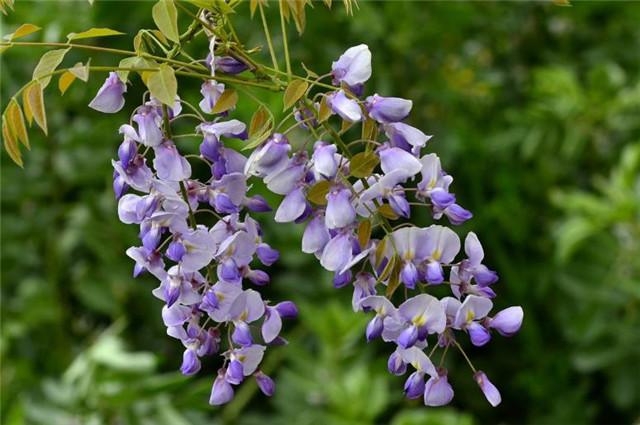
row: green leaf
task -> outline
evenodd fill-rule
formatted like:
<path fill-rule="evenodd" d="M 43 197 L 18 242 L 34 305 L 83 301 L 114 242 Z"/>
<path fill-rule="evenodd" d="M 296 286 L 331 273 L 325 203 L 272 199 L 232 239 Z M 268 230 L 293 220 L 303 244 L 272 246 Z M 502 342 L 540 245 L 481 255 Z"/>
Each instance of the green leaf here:
<path fill-rule="evenodd" d="M 355 155 L 353 157 L 350 161 L 350 171 L 352 176 L 359 178 L 364 178 L 370 176 L 373 171 L 379 162 L 379 158 L 372 152 L 366 151 L 368 152 L 362 152 Z"/>
<path fill-rule="evenodd" d="M 65 49 L 59 49 L 46 52 L 41 58 L 33 73 L 33 80 L 38 80 L 42 89 L 46 88 L 52 77 L 50 74 L 55 71 L 63 60 L 65 55 L 71 48 L 67 48 Z"/>
<path fill-rule="evenodd" d="M 372 230 L 372 226 L 371 222 L 368 218 L 364 220 L 359 224 L 357 235 L 358 233 L 358 240 L 360 245 L 363 250 L 369 242 Z"/>
<path fill-rule="evenodd" d="M 398 216 L 393 210 L 389 204 L 385 204 L 379 207 L 378 211 L 382 216 L 392 220 L 395 220 L 399 218 Z"/>
<path fill-rule="evenodd" d="M 261 106 L 253 115 L 250 123 L 249 132 L 250 137 L 254 136 L 258 131 L 262 130 L 269 117 L 268 112 L 264 107 L 265 106 Z"/>
<path fill-rule="evenodd" d="M 126 33 L 117 31 L 107 28 L 92 28 L 88 30 L 80 33 L 71 33 L 67 35 L 68 40 L 71 41 L 81 39 L 89 38 L 110 36 L 117 35 L 122 35 Z"/>
<path fill-rule="evenodd" d="M 151 60 L 141 57 L 137 56 L 133 56 L 124 59 L 120 61 L 119 66 L 121 68 L 133 68 L 143 70 L 158 69 L 158 65 L 155 61 Z M 122 82 L 126 84 L 128 77 L 130 71 L 117 71 L 119 77 Z"/>
<path fill-rule="evenodd" d="M 7 115 L 9 126 L 13 133 L 24 146 L 28 149 L 30 149 L 30 145 L 26 128 L 23 117 L 22 111 L 18 103 L 15 99 L 11 99 L 5 113 Z"/>
<path fill-rule="evenodd" d="M 262 128 L 256 135 L 252 137 L 247 140 L 247 145 L 242 148 L 242 151 L 252 149 L 258 146 L 270 136 L 273 123 L 273 118 L 269 116 L 269 118 Z"/>
<path fill-rule="evenodd" d="M 221 95 L 215 104 L 214 108 L 212 109 L 211 114 L 218 114 L 226 111 L 234 107 L 238 100 L 238 95 L 236 90 L 230 89 L 226 89 Z"/>
<path fill-rule="evenodd" d="M 293 106 L 305 93 L 309 86 L 307 82 L 300 80 L 293 80 L 289 85 L 286 90 L 284 94 L 284 106 L 283 111 L 285 111 Z"/>
<path fill-rule="evenodd" d="M 6 40 L 12 41 L 43 29 L 39 27 L 29 23 L 25 23 L 18 28 L 15 32 L 2 37 Z"/>
<path fill-rule="evenodd" d="M 76 77 L 85 82 L 87 82 L 89 78 L 89 66 L 91 59 L 89 59 L 86 64 L 87 65 L 84 65 L 80 62 L 76 63 L 72 69 L 71 67 L 68 71 Z"/>
<path fill-rule="evenodd" d="M 37 81 L 28 86 L 25 90 L 24 96 L 25 101 L 23 103 L 25 110 L 25 115 L 31 124 L 31 116 L 47 136 L 48 132 L 47 127 L 46 112 L 44 107 L 43 92 L 43 86 Z"/>
<path fill-rule="evenodd" d="M 327 201 L 326 197 L 333 183 L 327 180 L 323 180 L 318 183 L 308 190 L 307 195 L 307 199 L 312 202 L 318 205 L 326 205 Z"/>
<path fill-rule="evenodd" d="M 327 120 L 332 114 L 333 113 L 330 107 L 327 105 L 325 96 L 324 98 L 323 96 L 321 102 L 320 107 L 318 113 L 318 122 L 321 123 Z"/>
<path fill-rule="evenodd" d="M 166 64 L 161 64 L 159 67 L 157 72 L 152 72 L 146 84 L 149 89 L 151 94 L 162 103 L 167 105 L 173 107 L 177 93 L 177 82 L 173 68 Z"/>
<path fill-rule="evenodd" d="M 12 160 L 18 165 L 22 168 L 23 167 L 23 163 L 17 141 L 10 130 L 8 122 L 5 116 L 3 114 L 2 121 L 2 133 L 4 141 L 4 145 L 7 152 Z"/>
<path fill-rule="evenodd" d="M 177 10 L 172 0 L 159 0 L 153 7 L 152 12 L 152 16 L 155 23 L 159 30 L 170 40 L 176 43 L 179 43 L 179 33 L 177 19 Z"/>

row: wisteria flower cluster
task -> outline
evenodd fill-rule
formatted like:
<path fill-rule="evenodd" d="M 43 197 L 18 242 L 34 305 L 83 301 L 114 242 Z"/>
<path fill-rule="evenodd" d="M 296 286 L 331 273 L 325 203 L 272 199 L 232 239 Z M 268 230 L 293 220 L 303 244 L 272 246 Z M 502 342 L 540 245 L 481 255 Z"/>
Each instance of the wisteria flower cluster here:
<path fill-rule="evenodd" d="M 335 90 L 297 99 L 292 115 L 296 122 L 285 132 L 273 132 L 247 157 L 225 145 L 224 139 L 247 139 L 247 125 L 224 114 L 211 114 L 227 88 L 212 78 L 202 83 L 200 111 L 214 118 L 200 122 L 196 129 L 201 136 L 200 159 L 210 167 L 210 178 L 205 182 L 193 178 L 189 160 L 181 155 L 171 133 L 171 123 L 181 112 L 182 101 L 178 98 L 171 109 L 152 98 L 137 109 L 131 120 L 137 125 L 125 124 L 119 129 L 124 138 L 114 162 L 114 185 L 121 222 L 140 225 L 141 246 L 128 249 L 126 254 L 136 262 L 134 276 L 147 271 L 161 282 L 152 293 L 165 303 L 161 313 L 169 335 L 181 341 L 185 348 L 181 372 L 189 376 L 200 371 L 200 358 L 222 352 L 222 364 L 213 385 L 210 403 L 216 405 L 232 400 L 235 386 L 252 374 L 264 394 L 274 394 L 274 381 L 258 369 L 267 346 L 287 342 L 279 335 L 283 320 L 297 316 L 296 306 L 288 300 L 274 305 L 260 296 L 259 287 L 269 283 L 269 274 L 253 265 L 255 259 L 266 268 L 278 260 L 279 253 L 263 241 L 262 229 L 251 214 L 271 210 L 261 195 L 248 195 L 252 178 L 262 179 L 271 192 L 284 196 L 274 215 L 277 223 L 305 223 L 301 251 L 315 255 L 322 267 L 332 273 L 335 288 L 353 286 L 353 310 L 373 314 L 365 333 L 367 342 L 379 338 L 396 346 L 388 361 L 389 372 L 403 376 L 410 365 L 413 369 L 403 388 L 408 399 L 422 397 L 429 407 L 450 403 L 454 393 L 441 362 L 450 346 L 462 350 L 459 340 L 467 334 L 473 346 L 486 345 L 494 332 L 510 337 L 520 329 L 524 313 L 520 307 L 511 307 L 490 316 L 497 274 L 482 263 L 484 255 L 479 239 L 472 231 L 464 238 L 464 258 L 456 261 L 461 249 L 460 237 L 448 227 L 437 224 L 422 228 L 411 225 L 412 207 L 427 207 L 435 221 L 446 217 L 451 225 L 459 225 L 473 216 L 458 204 L 450 188 L 453 178 L 443 171 L 437 154 L 422 154 L 431 137 L 406 123 L 413 105 L 410 100 L 374 94 L 363 99 L 364 85 L 371 75 L 371 54 L 366 44 L 349 48 L 333 65 L 330 74 Z M 104 112 L 114 112 L 123 107 L 126 87 L 114 71 L 89 106 Z M 236 75 L 249 67 L 233 58 L 214 58 L 215 38 L 207 61 L 212 70 Z M 472 367 L 475 379 L 491 405 L 500 403 L 501 395 L 484 373 Z M 366 137 L 360 141 L 364 149 L 356 153 L 341 139 L 347 128 L 361 122 Z M 299 126 L 314 142 L 311 150 L 304 148 L 294 152 L 286 133 Z M 439 299 L 428 293 L 432 286 L 449 284 L 452 295 Z M 219 220 L 209 228 L 195 219 L 201 211 L 211 212 Z M 331 126 L 329 115 L 337 115 L 343 123 L 341 132 Z M 431 359 L 437 349 L 445 349 L 438 368 Z M 405 221 L 392 228 L 393 220 Z"/>

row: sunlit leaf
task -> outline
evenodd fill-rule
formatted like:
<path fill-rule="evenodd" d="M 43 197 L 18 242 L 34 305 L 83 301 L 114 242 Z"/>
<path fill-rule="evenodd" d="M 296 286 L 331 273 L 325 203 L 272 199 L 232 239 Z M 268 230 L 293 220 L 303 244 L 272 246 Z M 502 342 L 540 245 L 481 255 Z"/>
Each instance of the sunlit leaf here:
<path fill-rule="evenodd" d="M 249 136 L 251 137 L 255 135 L 259 131 L 263 129 L 264 125 L 269 117 L 268 113 L 264 107 L 265 106 L 260 106 L 257 111 L 253 115 L 250 123 L 249 132 Z"/>
<path fill-rule="evenodd" d="M 99 37 L 112 36 L 117 35 L 121 35 L 125 34 L 125 33 L 114 30 L 107 28 L 93 28 L 86 31 L 79 33 L 71 33 L 67 35 L 68 40 L 71 41 L 81 39 Z"/>
<path fill-rule="evenodd" d="M 325 97 L 323 97 L 321 101 L 319 110 L 318 115 L 318 122 L 321 123 L 325 121 L 332 115 L 332 111 L 330 107 L 327 105 Z"/>
<path fill-rule="evenodd" d="M 309 86 L 307 82 L 300 80 L 293 80 L 289 85 L 285 91 L 284 96 L 284 106 L 283 110 L 285 111 L 293 106 L 305 93 Z"/>
<path fill-rule="evenodd" d="M 164 104 L 173 107 L 177 93 L 177 82 L 173 68 L 166 64 L 161 64 L 159 67 L 157 72 L 151 72 L 146 84 L 150 91 L 155 98 Z"/>
<path fill-rule="evenodd" d="M 3 114 L 2 121 L 2 132 L 4 143 L 5 148 L 10 157 L 15 163 L 21 167 L 23 167 L 23 163 L 17 142 L 10 129 L 7 120 Z"/>
<path fill-rule="evenodd" d="M 220 96 L 211 112 L 213 114 L 218 114 L 226 111 L 234 107 L 238 100 L 238 92 L 232 89 L 227 89 Z"/>
<path fill-rule="evenodd" d="M 81 80 L 85 82 L 87 82 L 89 78 L 89 67 L 91 59 L 91 58 L 87 61 L 86 65 L 84 65 L 80 62 L 76 63 L 73 67 L 68 70 L 71 73 L 76 77 Z"/>
<path fill-rule="evenodd" d="M 26 114 L 29 121 L 29 116 L 31 115 L 37 124 L 38 124 L 45 134 L 48 134 L 47 125 L 46 114 L 44 106 L 43 92 L 43 88 L 39 82 L 34 82 L 25 89 L 25 112 L 27 111 L 27 107 L 30 112 Z"/>
<path fill-rule="evenodd" d="M 307 195 L 307 199 L 312 202 L 318 205 L 326 205 L 327 201 L 326 197 L 329 191 L 333 184 L 331 181 L 323 180 L 318 183 L 308 190 Z"/>
<path fill-rule="evenodd" d="M 119 66 L 121 68 L 131 68 L 143 70 L 156 69 L 158 68 L 158 64 L 152 60 L 137 56 L 133 56 L 124 59 L 120 61 Z M 121 71 L 117 71 L 119 77 L 122 82 L 126 83 L 130 71 Z"/>
<path fill-rule="evenodd" d="M 4 36 L 3 38 L 6 40 L 12 41 L 43 29 L 35 25 L 26 23 L 18 28 L 15 32 Z"/>
<path fill-rule="evenodd" d="M 376 249 L 375 256 L 375 268 L 377 269 L 381 263 L 383 258 L 386 251 L 386 245 L 387 241 L 386 237 L 380 241 Z"/>
<path fill-rule="evenodd" d="M 368 243 L 370 239 L 372 228 L 371 220 L 367 218 L 361 222 L 358 227 L 358 240 L 361 248 L 364 249 Z"/>
<path fill-rule="evenodd" d="M 67 48 L 65 49 L 59 49 L 46 52 L 41 58 L 33 73 L 33 80 L 38 80 L 42 88 L 43 89 L 47 87 L 52 77 L 50 74 L 55 71 L 63 60 L 65 55 L 71 48 Z"/>
<path fill-rule="evenodd" d="M 58 84 L 59 89 L 62 95 L 63 95 L 76 78 L 76 76 L 72 73 L 70 71 L 66 71 L 65 73 L 61 75 Z"/>
<path fill-rule="evenodd" d="M 396 256 L 392 255 L 386 265 L 379 277 L 381 281 L 385 280 L 391 273 L 392 272 L 395 265 Z"/>
<path fill-rule="evenodd" d="M 391 297 L 396 290 L 400 285 L 400 273 L 402 265 L 399 261 L 394 266 L 393 270 L 390 274 L 385 295 L 387 297 Z"/>
<path fill-rule="evenodd" d="M 389 204 L 384 204 L 378 208 L 378 213 L 382 215 L 382 216 L 392 220 L 395 220 L 399 218 L 398 216 L 393 210 Z"/>
<path fill-rule="evenodd" d="M 172 0 L 159 0 L 153 7 L 152 12 L 152 16 L 155 23 L 159 30 L 170 40 L 176 43 L 179 43 L 179 34 L 177 18 L 178 15 L 177 10 Z"/>
<path fill-rule="evenodd" d="M 15 99 L 11 99 L 5 113 L 7 117 L 9 125 L 13 133 L 24 146 L 28 149 L 30 149 L 30 145 L 26 128 L 23 117 L 22 111 L 18 103 Z"/>
<path fill-rule="evenodd" d="M 250 138 L 246 141 L 247 145 L 242 148 L 242 151 L 252 149 L 258 146 L 267 139 L 270 135 L 272 130 L 273 122 L 273 118 L 269 117 L 261 130 L 254 136 Z"/>
<path fill-rule="evenodd" d="M 364 152 L 361 152 L 353 156 L 353 157 L 350 161 L 350 172 L 352 176 L 359 178 L 364 178 L 370 176 L 373 171 L 379 162 L 379 159 L 373 152 L 368 151 Z"/>

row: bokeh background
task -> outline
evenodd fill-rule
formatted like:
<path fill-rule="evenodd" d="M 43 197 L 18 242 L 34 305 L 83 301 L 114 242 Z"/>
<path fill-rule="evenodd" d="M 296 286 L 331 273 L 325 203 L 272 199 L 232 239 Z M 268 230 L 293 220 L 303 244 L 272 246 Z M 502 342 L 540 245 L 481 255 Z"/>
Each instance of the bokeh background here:
<path fill-rule="evenodd" d="M 301 72 L 300 62 L 322 74 L 347 47 L 366 42 L 373 53 L 374 74 L 367 91 L 414 99 L 410 123 L 435 136 L 428 147 L 440 155 L 445 169 L 455 177 L 453 188 L 460 203 L 476 214 L 459 232 L 476 231 L 485 246 L 487 264 L 499 272 L 497 308 L 521 304 L 526 315 L 522 331 L 510 340 L 496 336 L 485 348 L 469 350 L 476 367 L 485 370 L 502 392 L 503 404 L 492 409 L 484 399 L 463 360 L 452 354 L 446 361 L 457 397 L 448 408 L 427 408 L 402 396 L 403 381 L 385 371 L 390 347 L 380 343 L 366 344 L 363 333 L 367 317 L 351 312 L 349 289 L 335 290 L 315 259 L 298 251 L 303 227 L 272 224 L 270 213 L 262 217 L 267 241 L 283 252 L 272 273 L 271 299 L 294 299 L 301 308 L 301 317 L 284 328 L 291 345 L 270 350 L 263 368 L 277 380 L 277 393 L 271 400 L 260 394 L 253 382 L 244 384 L 232 403 L 219 409 L 206 404 L 217 365 L 209 362 L 195 379 L 179 375 L 182 345 L 166 336 L 160 317 L 161 302 L 150 294 L 156 283 L 150 276 L 132 280 L 132 263 L 123 252 L 136 242 L 136 229 L 119 223 L 111 187 L 111 164 L 120 140 L 116 130 L 142 95 L 141 83 L 130 87 L 124 111 L 107 117 L 85 107 L 105 78 L 95 72 L 87 85 L 77 81 L 62 98 L 53 81 L 47 95 L 50 136 L 46 139 L 33 130 L 31 152 L 25 154 L 26 170 L 20 170 L 2 153 L 2 424 L 337 424 L 629 424 L 640 418 L 640 2 L 575 2 L 571 8 L 542 3 L 363 2 L 351 18 L 338 3 L 329 11 L 320 2 L 308 11 L 308 26 L 301 38 L 289 27 L 294 68 Z M 105 45 L 129 49 L 133 36 L 140 27 L 153 28 L 150 2 L 40 2 L 18 1 L 15 12 L 3 18 L 2 35 L 13 31 L 19 23 L 30 22 L 46 29 L 32 39 L 60 42 L 68 32 L 103 26 L 123 31 L 129 35 L 99 40 Z M 43 49 L 12 48 L 2 55 L 2 98 L 4 102 L 28 79 Z M 259 18 L 250 19 L 246 4 L 235 17 L 235 26 L 250 46 L 264 44 Z M 181 81 L 181 95 L 198 103 L 198 83 Z M 235 116 L 248 121 L 253 105 L 242 100 Z M 92 64 L 115 64 L 119 57 L 93 54 Z M 276 6 L 267 10 L 279 46 Z M 87 53 L 71 53 L 65 64 L 87 59 Z M 203 41 L 190 48 L 193 55 L 205 55 Z M 263 98 L 281 111 L 281 97 Z M 186 149 L 197 150 L 196 139 Z"/>

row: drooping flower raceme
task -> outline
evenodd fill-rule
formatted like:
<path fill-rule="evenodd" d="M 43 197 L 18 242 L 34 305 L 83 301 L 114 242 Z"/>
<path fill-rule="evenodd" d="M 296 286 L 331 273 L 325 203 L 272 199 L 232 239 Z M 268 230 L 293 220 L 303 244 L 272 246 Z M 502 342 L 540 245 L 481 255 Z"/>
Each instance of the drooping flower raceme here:
<path fill-rule="evenodd" d="M 364 332 L 367 342 L 379 338 L 395 346 L 388 363 L 390 373 L 401 375 L 412 368 L 403 388 L 408 398 L 422 398 L 427 406 L 439 406 L 451 402 L 454 392 L 443 364 L 449 347 L 460 350 L 467 340 L 478 347 L 489 343 L 493 330 L 503 336 L 513 336 L 522 324 L 523 310 L 512 306 L 492 315 L 496 273 L 483 264 L 485 254 L 476 235 L 471 232 L 464 239 L 465 258 L 460 258 L 461 238 L 441 220 L 444 215 L 454 227 L 473 217 L 470 212 L 458 205 L 455 195 L 449 191 L 454 179 L 443 171 L 437 154 L 423 152 L 431 136 L 406 123 L 414 104 L 408 99 L 374 94 L 363 99 L 364 85 L 371 76 L 371 53 L 365 44 L 350 48 L 332 64 L 331 77 L 336 89 L 308 98 L 307 93 L 298 99 L 289 118 L 255 142 L 248 157 L 226 145 L 228 139 L 248 139 L 248 125 L 227 116 L 234 111 L 212 114 L 228 87 L 209 77 L 201 85 L 200 120 L 195 130 L 201 137 L 199 158 L 210 172 L 198 179 L 189 157 L 181 153 L 183 142 L 171 134 L 171 123 L 180 117 L 182 100 L 160 108 L 154 98 L 138 108 L 132 118 L 135 127 L 125 123 L 120 130 L 124 138 L 114 162 L 114 186 L 121 221 L 139 226 L 140 246 L 128 248 L 127 255 L 135 261 L 134 276 L 149 272 L 160 284 L 152 293 L 163 302 L 162 315 L 169 336 L 181 341 L 184 349 L 181 372 L 190 376 L 202 369 L 201 358 L 221 352 L 221 365 L 213 382 L 210 403 L 218 406 L 234 398 L 234 388 L 252 374 L 263 393 L 273 395 L 276 383 L 258 368 L 269 345 L 285 342 L 280 335 L 284 320 L 297 316 L 297 308 L 291 301 L 272 303 L 263 299 L 259 288 L 272 280 L 266 270 L 280 255 L 268 243 L 252 213 L 271 211 L 261 194 L 251 193 L 254 180 L 261 179 L 268 190 L 283 197 L 273 216 L 276 222 L 304 224 L 301 251 L 314 255 L 322 267 L 332 273 L 335 288 L 353 287 L 352 309 L 373 315 Z M 92 103 L 92 108 L 112 113 L 120 109 L 125 86 L 111 74 Z M 235 57 L 216 56 L 216 43 L 212 40 L 207 64 L 214 70 L 230 76 L 253 68 Z M 473 369 L 473 377 L 492 406 L 500 403 L 500 393 L 483 372 Z M 422 229 L 410 223 L 416 208 L 427 208 L 436 223 Z M 361 124 L 363 137 L 351 143 L 343 140 L 347 128 Z M 292 143 L 295 127 L 307 132 L 312 143 Z M 432 290 L 448 284 L 452 295 L 438 300 Z M 431 360 L 438 349 L 443 351 L 439 368 Z M 202 212 L 217 219 L 214 224 L 200 219 Z M 337 130 L 332 121 L 342 123 Z"/>

